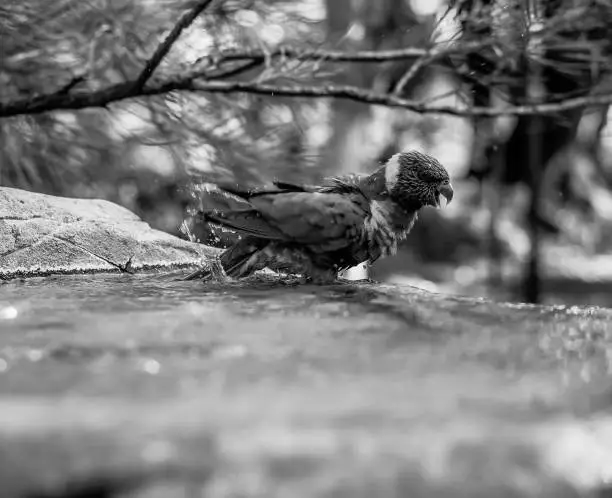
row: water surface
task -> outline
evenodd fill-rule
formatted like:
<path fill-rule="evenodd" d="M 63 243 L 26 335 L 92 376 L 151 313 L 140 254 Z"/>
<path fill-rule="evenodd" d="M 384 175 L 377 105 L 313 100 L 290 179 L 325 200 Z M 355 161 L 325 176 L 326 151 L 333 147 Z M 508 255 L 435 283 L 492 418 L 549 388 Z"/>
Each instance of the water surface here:
<path fill-rule="evenodd" d="M 265 496 L 317 496 L 339 487 L 347 492 L 364 479 L 377 496 L 396 496 L 398 472 L 435 486 L 424 493 L 439 496 L 441 483 L 464 478 L 487 461 L 493 485 L 519 486 L 521 480 L 507 469 L 538 474 L 533 483 L 552 482 L 549 469 L 563 468 L 554 445 L 565 429 L 551 436 L 550 429 L 609 409 L 611 312 L 601 308 L 532 307 L 429 294 L 410 287 L 363 285 L 308 286 L 266 277 L 246 284 L 183 282 L 174 275 L 82 275 L 0 283 L 0 437 L 12 454 L 8 473 L 15 490 L 30 486 L 50 487 L 82 475 L 133 473 L 168 477 L 158 467 L 178 469 L 179 482 L 196 479 L 196 486 L 212 486 L 211 496 Z M 149 496 L 185 496 L 185 489 L 155 490 Z M 450 458 L 459 450 L 466 451 L 467 458 Z M 531 463 L 524 469 L 525 453 Z"/>

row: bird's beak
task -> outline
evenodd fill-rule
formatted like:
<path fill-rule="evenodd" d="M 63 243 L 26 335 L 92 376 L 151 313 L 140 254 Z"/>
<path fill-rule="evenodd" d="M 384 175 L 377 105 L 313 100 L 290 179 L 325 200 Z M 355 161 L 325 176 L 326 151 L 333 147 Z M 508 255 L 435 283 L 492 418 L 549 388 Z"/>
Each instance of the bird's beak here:
<path fill-rule="evenodd" d="M 439 190 L 441 196 L 443 196 L 446 200 L 446 205 L 450 204 L 453 198 L 454 192 L 452 185 L 449 183 L 441 186 Z"/>

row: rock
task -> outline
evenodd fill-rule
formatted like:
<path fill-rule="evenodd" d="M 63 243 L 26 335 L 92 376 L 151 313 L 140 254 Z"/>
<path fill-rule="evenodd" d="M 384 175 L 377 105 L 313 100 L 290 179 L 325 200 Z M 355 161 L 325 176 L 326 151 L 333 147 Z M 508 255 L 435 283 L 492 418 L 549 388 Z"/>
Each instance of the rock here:
<path fill-rule="evenodd" d="M 129 210 L 104 200 L 62 198 L 10 188 L 0 187 L 0 280 L 20 276 L 34 276 L 58 274 L 131 271 L 178 267 L 184 268 L 197 266 L 211 257 L 215 250 L 202 245 L 188 242 L 152 228 Z"/>

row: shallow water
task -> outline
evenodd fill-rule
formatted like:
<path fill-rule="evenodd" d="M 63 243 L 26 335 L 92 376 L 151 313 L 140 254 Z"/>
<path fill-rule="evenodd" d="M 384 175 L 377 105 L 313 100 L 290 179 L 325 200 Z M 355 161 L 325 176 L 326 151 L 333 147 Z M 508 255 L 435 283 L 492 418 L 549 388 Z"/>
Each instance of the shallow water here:
<path fill-rule="evenodd" d="M 322 393 L 326 389 L 372 401 L 377 395 L 390 396 L 397 390 L 426 400 L 434 406 L 447 396 L 449 404 L 473 398 L 529 411 L 521 400 L 536 397 L 544 404 L 558 402 L 558 395 L 572 385 L 585 386 L 606 378 L 610 372 L 609 338 L 612 333 L 611 312 L 601 308 L 536 307 L 430 294 L 411 288 L 340 284 L 333 286 L 290 285 L 285 281 L 267 277 L 247 283 L 208 284 L 178 281 L 179 274 L 164 275 L 116 275 L 55 277 L 0 284 L 0 395 L 57 396 L 108 396 L 132 399 L 177 396 L 183 398 L 192 392 L 221 394 L 258 389 L 274 395 L 273 390 Z M 413 409 L 419 417 L 430 407 L 426 404 Z M 372 391 L 363 388 L 370 383 Z"/>
<path fill-rule="evenodd" d="M 208 284 L 178 281 L 179 274 L 68 276 L 0 283 L 0 436 L 6 447 L 25 452 L 7 468 L 33 468 L 15 481 L 15 490 L 32 482 L 50 486 L 77 473 L 94 474 L 119 458 L 124 468 L 149 469 L 151 440 L 169 447 L 161 460 L 185 469 L 205 463 L 213 467 L 213 496 L 233 496 L 246 486 L 245 496 L 280 496 L 290 488 L 295 496 L 314 496 L 322 478 L 333 489 L 356 464 L 377 482 L 387 470 L 390 454 L 414 471 L 409 463 L 418 457 L 420 472 L 461 472 L 443 456 L 456 451 L 457 440 L 476 445 L 474 450 L 501 467 L 515 464 L 524 451 L 488 455 L 486 448 L 501 444 L 532 444 L 541 428 L 566 417 L 587 416 L 609 408 L 612 312 L 601 308 L 532 307 L 429 294 L 414 288 L 370 285 L 299 286 L 270 277 L 243 284 Z M 30 454 L 43 448 L 56 448 L 33 466 Z M 277 468 L 278 457 L 300 465 Z M 212 451 L 224 464 L 208 463 Z M 395 496 L 386 488 L 375 492 L 377 496 Z M 182 490 L 159 496 L 185 496 Z"/>

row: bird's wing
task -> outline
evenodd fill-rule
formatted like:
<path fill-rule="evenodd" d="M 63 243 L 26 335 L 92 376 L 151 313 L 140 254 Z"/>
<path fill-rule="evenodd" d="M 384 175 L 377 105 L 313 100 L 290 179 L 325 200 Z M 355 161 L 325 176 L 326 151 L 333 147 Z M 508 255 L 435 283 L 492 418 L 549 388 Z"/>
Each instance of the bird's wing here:
<path fill-rule="evenodd" d="M 355 239 L 360 238 L 364 228 L 364 221 L 369 212 L 369 204 L 365 197 L 354 195 L 350 196 L 334 193 L 288 192 L 275 194 L 259 195 L 250 198 L 248 203 L 250 209 L 219 210 L 203 213 L 209 221 L 228 226 L 244 233 L 254 235 L 258 237 L 310 245 L 313 249 L 323 252 L 341 249 L 353 243 Z"/>
<path fill-rule="evenodd" d="M 325 179 L 323 186 L 319 187 L 319 191 L 324 192 L 342 193 L 357 194 L 361 193 L 360 187 L 360 183 L 365 177 L 364 175 L 352 174 L 329 177 Z"/>
<path fill-rule="evenodd" d="M 236 196 L 240 197 L 247 200 L 253 197 L 271 194 L 278 194 L 290 192 L 314 192 L 320 187 L 312 185 L 305 185 L 282 181 L 280 180 L 275 180 L 271 184 L 249 188 L 242 187 L 236 184 L 228 183 L 216 183 L 217 187 Z"/>
<path fill-rule="evenodd" d="M 276 180 L 272 183 L 278 188 L 284 191 L 299 192 L 313 192 L 319 189 L 319 187 L 315 185 L 311 185 L 297 184 L 280 180 Z"/>
<path fill-rule="evenodd" d="M 369 213 L 369 204 L 365 197 L 358 195 L 345 195 L 333 193 L 324 193 L 297 192 L 277 195 L 263 196 L 251 199 L 251 203 L 257 210 L 268 224 L 284 234 L 286 240 L 317 247 L 320 251 L 331 251 L 343 248 L 360 238 L 364 229 L 364 222 Z"/>
<path fill-rule="evenodd" d="M 201 188 L 198 209 L 195 217 L 241 231 L 242 232 L 264 238 L 280 240 L 284 240 L 284 235 L 276 230 L 266 222 L 248 200 L 249 191 L 236 188 L 221 188 L 216 184 L 206 184 Z"/>

